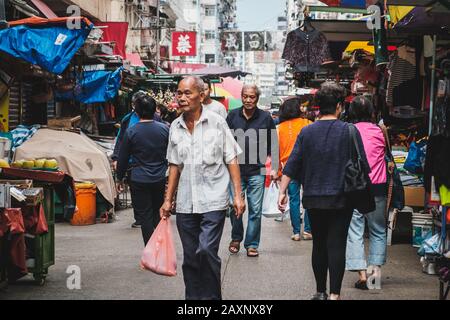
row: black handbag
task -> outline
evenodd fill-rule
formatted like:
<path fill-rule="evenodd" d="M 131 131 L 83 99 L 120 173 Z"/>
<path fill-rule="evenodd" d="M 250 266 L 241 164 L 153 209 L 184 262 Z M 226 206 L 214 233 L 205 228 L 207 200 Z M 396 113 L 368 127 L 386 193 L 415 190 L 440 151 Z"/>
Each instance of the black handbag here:
<path fill-rule="evenodd" d="M 349 123 L 349 140 L 350 158 L 346 165 L 345 171 L 344 192 L 346 195 L 348 207 L 358 210 L 361 214 L 365 214 L 374 211 L 376 207 L 374 198 L 371 191 L 372 184 L 369 175 L 368 167 L 364 165 L 359 148 L 358 141 L 356 137 L 357 131 L 356 127 Z"/>
<path fill-rule="evenodd" d="M 389 136 L 386 127 L 382 126 L 379 126 L 383 133 L 386 142 L 385 155 L 386 165 L 388 168 L 388 163 L 390 162 L 394 163 L 394 169 L 392 174 L 389 174 L 389 171 L 387 167 L 387 180 L 388 190 L 386 212 L 386 217 L 390 216 L 389 215 L 389 210 L 392 208 L 400 210 L 404 209 L 405 203 L 405 195 L 402 181 L 393 156 L 391 151 L 391 147 L 389 141 Z"/>

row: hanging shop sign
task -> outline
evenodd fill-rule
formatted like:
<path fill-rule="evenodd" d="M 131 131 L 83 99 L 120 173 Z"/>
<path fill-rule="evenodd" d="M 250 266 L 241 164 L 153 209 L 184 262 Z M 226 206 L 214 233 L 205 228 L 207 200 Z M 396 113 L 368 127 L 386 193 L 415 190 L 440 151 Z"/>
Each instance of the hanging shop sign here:
<path fill-rule="evenodd" d="M 197 70 L 207 67 L 207 65 L 205 64 L 192 64 L 186 63 L 176 62 L 172 64 L 172 73 L 175 74 L 190 74 Z"/>
<path fill-rule="evenodd" d="M 280 49 L 279 47 L 280 43 L 284 43 L 284 36 L 282 32 L 255 31 L 253 32 L 224 32 L 220 35 L 222 51 L 275 51 Z"/>
<path fill-rule="evenodd" d="M 197 32 L 172 32 L 172 56 L 197 56 L 197 39 L 196 41 L 197 36 Z"/>
<path fill-rule="evenodd" d="M 247 51 L 264 51 L 266 42 L 265 41 L 265 32 L 244 32 L 244 50 Z"/>
<path fill-rule="evenodd" d="M 222 49 L 224 51 L 242 51 L 242 32 L 223 32 L 220 37 L 221 41 Z"/>

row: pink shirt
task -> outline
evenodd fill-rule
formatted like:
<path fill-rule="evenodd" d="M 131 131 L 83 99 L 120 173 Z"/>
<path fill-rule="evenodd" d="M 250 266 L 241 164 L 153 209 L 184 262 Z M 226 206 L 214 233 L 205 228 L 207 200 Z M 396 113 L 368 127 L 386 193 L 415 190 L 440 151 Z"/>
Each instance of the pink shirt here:
<path fill-rule="evenodd" d="M 355 124 L 359 131 L 363 142 L 368 162 L 371 168 L 370 178 L 373 184 L 379 184 L 386 183 L 387 179 L 387 171 L 385 159 L 385 140 L 384 135 L 382 131 L 377 125 L 367 122 L 361 122 Z"/>

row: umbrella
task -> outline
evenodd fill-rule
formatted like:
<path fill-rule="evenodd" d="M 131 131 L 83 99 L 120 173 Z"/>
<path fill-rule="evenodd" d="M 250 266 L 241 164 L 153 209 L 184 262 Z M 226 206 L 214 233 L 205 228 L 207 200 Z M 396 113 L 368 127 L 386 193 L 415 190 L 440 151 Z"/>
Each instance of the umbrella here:
<path fill-rule="evenodd" d="M 224 67 L 218 66 L 210 66 L 212 67 L 207 67 L 199 69 L 193 72 L 194 75 L 201 76 L 206 76 L 227 77 L 231 77 L 235 78 L 239 76 L 244 77 L 249 74 L 249 73 L 241 71 L 236 69 L 232 69 Z"/>
<path fill-rule="evenodd" d="M 244 84 L 240 81 L 231 77 L 225 77 L 221 83 L 215 83 L 214 85 L 213 92 L 216 96 L 231 97 L 239 99 L 241 96 L 242 89 Z"/>
<path fill-rule="evenodd" d="M 228 111 L 230 111 L 242 107 L 242 101 L 241 99 L 233 98 L 229 98 L 228 105 Z"/>
<path fill-rule="evenodd" d="M 352 41 L 350 43 L 345 50 L 345 52 L 349 52 L 351 53 L 356 50 L 361 49 L 373 54 L 375 53 L 375 49 L 373 45 L 369 45 L 369 42 L 361 41 Z"/>

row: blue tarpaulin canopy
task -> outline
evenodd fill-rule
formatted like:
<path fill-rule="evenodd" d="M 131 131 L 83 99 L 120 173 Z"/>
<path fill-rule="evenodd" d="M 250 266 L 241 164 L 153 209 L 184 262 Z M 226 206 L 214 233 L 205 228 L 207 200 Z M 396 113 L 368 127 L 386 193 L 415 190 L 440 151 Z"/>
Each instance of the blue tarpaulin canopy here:
<path fill-rule="evenodd" d="M 111 100 L 116 97 L 117 94 L 120 87 L 121 79 L 121 72 L 124 67 L 120 67 L 114 71 L 87 71 L 82 74 L 82 78 L 78 80 L 73 90 L 63 93 L 59 92 L 55 95 L 58 100 L 74 100 L 85 104 L 106 102 Z"/>
<path fill-rule="evenodd" d="M 68 66 L 71 60 L 75 54 L 84 43 L 93 26 L 88 19 L 78 18 L 79 27 L 71 28 L 73 25 L 77 26 L 77 24 L 72 22 L 68 23 L 68 18 L 53 19 L 31 18 L 10 23 L 10 27 L 0 31 L 0 50 L 9 54 L 15 57 L 37 65 L 50 72 L 57 74 L 61 74 Z"/>

